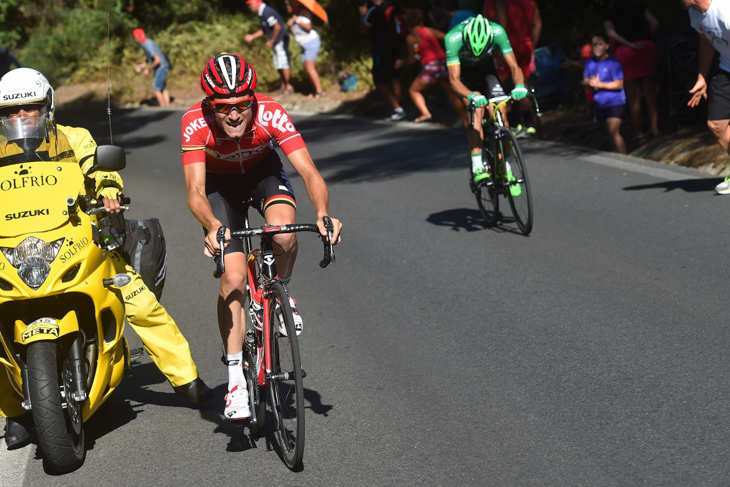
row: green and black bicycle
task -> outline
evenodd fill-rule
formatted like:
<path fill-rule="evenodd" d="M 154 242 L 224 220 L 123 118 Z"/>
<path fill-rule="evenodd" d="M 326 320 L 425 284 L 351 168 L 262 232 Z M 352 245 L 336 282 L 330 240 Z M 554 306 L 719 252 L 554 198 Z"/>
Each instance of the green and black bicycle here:
<path fill-rule="evenodd" d="M 488 226 L 495 226 L 499 219 L 499 195 L 507 198 L 516 222 L 523 235 L 529 235 L 533 226 L 533 210 L 530 186 L 522 152 L 516 137 L 505 124 L 501 107 L 513 99 L 507 94 L 489 99 L 488 107 L 492 107 L 493 115 L 489 117 L 487 109 L 482 124 L 484 135 L 482 153 L 483 163 L 488 176 L 475 183 L 473 170 L 469 168 L 469 184 L 476 197 L 479 208 Z M 540 116 L 534 93 L 530 93 L 533 108 Z M 470 123 L 473 119 L 475 107 L 472 103 L 468 107 Z"/>

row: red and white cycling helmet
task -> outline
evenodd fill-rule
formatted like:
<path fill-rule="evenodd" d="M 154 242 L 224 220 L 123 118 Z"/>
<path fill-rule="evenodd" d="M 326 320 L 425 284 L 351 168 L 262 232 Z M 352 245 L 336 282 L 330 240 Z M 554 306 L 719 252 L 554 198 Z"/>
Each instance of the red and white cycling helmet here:
<path fill-rule="evenodd" d="M 206 65 L 201 74 L 201 88 L 208 97 L 232 97 L 247 91 L 251 91 L 255 90 L 257 83 L 257 79 L 255 71 L 252 65 L 239 55 L 232 53 L 220 53 L 212 58 Z"/>

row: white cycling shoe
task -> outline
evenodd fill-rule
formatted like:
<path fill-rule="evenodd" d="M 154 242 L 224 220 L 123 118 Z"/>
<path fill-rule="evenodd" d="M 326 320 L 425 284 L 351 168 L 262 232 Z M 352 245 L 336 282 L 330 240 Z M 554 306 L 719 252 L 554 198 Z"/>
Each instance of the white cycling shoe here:
<path fill-rule="evenodd" d="M 250 419 L 251 415 L 248 392 L 245 387 L 236 385 L 228 393 L 225 398 L 225 405 L 224 416 L 230 420 L 243 420 Z"/>
<path fill-rule="evenodd" d="M 303 321 L 296 307 L 296 303 L 293 298 L 289 297 L 289 302 L 292 312 L 296 334 L 298 336 L 302 334 L 303 328 Z M 276 309 L 279 321 L 278 333 L 282 336 L 288 336 L 284 320 L 282 318 L 278 304 Z"/>

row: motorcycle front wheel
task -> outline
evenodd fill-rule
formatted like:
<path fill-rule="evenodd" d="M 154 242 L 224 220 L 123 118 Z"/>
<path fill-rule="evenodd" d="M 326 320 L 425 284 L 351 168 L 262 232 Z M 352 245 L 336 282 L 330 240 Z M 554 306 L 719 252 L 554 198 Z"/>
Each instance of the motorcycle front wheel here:
<path fill-rule="evenodd" d="M 85 461 L 85 450 L 81 406 L 71 398 L 71 374 L 69 361 L 59 350 L 55 342 L 40 341 L 29 345 L 27 353 L 28 379 L 33 418 L 38 438 L 38 442 L 46 468 L 57 473 L 67 473 L 79 468 Z"/>

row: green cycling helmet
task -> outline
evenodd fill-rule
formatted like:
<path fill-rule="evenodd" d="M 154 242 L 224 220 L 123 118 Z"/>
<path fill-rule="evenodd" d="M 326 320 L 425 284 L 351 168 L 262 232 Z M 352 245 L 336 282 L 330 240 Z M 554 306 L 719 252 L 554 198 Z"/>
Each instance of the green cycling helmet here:
<path fill-rule="evenodd" d="M 489 21 L 480 14 L 469 19 L 463 30 L 463 41 L 468 50 L 476 57 L 480 56 L 484 51 L 490 47 L 493 41 L 493 32 Z"/>

